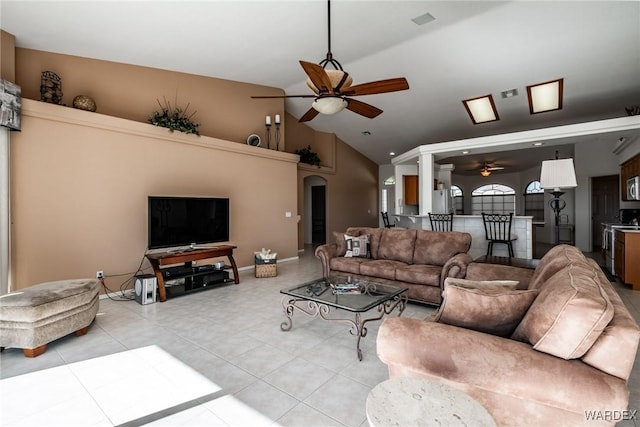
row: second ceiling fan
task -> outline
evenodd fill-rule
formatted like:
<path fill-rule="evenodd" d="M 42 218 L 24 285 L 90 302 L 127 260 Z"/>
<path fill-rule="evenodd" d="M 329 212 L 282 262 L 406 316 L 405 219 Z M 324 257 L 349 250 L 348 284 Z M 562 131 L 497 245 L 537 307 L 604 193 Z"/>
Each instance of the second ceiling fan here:
<path fill-rule="evenodd" d="M 480 171 L 480 174 L 484 177 L 488 177 L 493 171 L 502 170 L 504 169 L 504 167 L 498 166 L 491 166 L 486 162 L 485 161 L 484 165 Z"/>
<path fill-rule="evenodd" d="M 300 60 L 300 64 L 308 77 L 307 85 L 316 94 L 298 95 L 266 96 L 252 96 L 252 98 L 315 98 L 311 108 L 300 118 L 299 122 L 310 121 L 320 113 L 325 114 L 334 114 L 346 108 L 347 109 L 368 118 L 374 118 L 384 111 L 372 105 L 350 98 L 356 96 L 378 94 L 410 89 L 406 78 L 395 78 L 370 82 L 352 86 L 352 78 L 343 69 L 340 63 L 334 59 L 331 50 L 331 39 L 330 0 L 328 0 L 328 51 L 325 58 L 318 64 Z M 333 66 L 333 70 L 324 68 L 329 64 Z"/>

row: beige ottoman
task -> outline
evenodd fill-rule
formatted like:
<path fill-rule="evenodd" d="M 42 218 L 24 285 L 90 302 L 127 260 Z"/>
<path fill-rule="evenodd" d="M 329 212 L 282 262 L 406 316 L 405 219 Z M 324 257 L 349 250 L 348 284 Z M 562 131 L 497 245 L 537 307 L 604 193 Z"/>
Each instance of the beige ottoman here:
<path fill-rule="evenodd" d="M 96 279 L 76 279 L 42 283 L 0 297 L 0 345 L 2 349 L 9 347 L 22 348 L 26 357 L 35 357 L 43 353 L 46 348 L 46 344 L 73 332 L 78 336 L 86 334 L 98 311 L 100 282 Z"/>

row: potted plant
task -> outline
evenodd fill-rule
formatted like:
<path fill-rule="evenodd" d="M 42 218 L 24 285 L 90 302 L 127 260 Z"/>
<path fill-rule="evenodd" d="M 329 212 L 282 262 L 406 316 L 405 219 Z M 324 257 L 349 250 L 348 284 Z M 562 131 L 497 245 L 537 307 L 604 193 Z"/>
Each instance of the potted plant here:
<path fill-rule="evenodd" d="M 310 145 L 305 148 L 299 149 L 294 151 L 294 153 L 300 156 L 300 162 L 316 166 L 320 168 L 321 161 L 317 154 L 311 150 Z"/>
<path fill-rule="evenodd" d="M 160 111 L 154 111 L 148 120 L 152 125 L 168 128 L 171 133 L 176 130 L 184 133 L 200 135 L 198 129 L 199 124 L 193 122 L 191 118 L 195 115 L 196 111 L 190 115 L 186 115 L 190 104 L 183 110 L 178 107 L 172 109 L 168 101 L 164 97 L 164 105 L 161 104 L 159 100 L 157 100 L 160 107 Z"/>

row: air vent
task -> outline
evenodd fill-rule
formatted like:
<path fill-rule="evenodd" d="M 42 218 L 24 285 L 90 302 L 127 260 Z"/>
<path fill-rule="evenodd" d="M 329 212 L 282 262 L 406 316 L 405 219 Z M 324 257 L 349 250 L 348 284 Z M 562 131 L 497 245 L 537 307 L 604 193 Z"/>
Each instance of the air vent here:
<path fill-rule="evenodd" d="M 435 16 L 434 18 L 430 13 L 426 13 L 424 14 L 419 16 L 412 19 L 413 22 L 418 25 L 422 25 L 426 24 L 435 20 Z"/>
<path fill-rule="evenodd" d="M 518 90 L 516 89 L 510 89 L 512 90 L 508 90 L 501 92 L 501 96 L 504 100 L 506 98 L 511 98 L 517 96 L 518 94 Z"/>

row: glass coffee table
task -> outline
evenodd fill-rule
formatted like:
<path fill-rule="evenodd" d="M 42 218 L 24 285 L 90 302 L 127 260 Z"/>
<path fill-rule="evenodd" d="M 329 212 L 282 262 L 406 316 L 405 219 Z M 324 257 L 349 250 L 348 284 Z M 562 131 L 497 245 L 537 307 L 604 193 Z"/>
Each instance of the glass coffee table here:
<path fill-rule="evenodd" d="M 328 279 L 324 278 L 305 283 L 292 288 L 280 291 L 283 295 L 282 303 L 286 319 L 280 326 L 282 331 L 289 331 L 294 323 L 292 319 L 295 308 L 310 317 L 318 317 L 328 321 L 346 322 L 352 325 L 350 333 L 357 336 L 356 348 L 358 360 L 362 361 L 362 352 L 360 348 L 360 340 L 367 335 L 366 323 L 381 319 L 384 315 L 388 315 L 397 309 L 400 317 L 406 306 L 407 298 L 406 294 L 407 288 L 362 280 L 352 279 L 348 276 L 333 276 Z M 355 313 L 354 318 L 329 317 L 332 309 Z M 378 316 L 363 319 L 363 314 L 375 309 Z"/>

